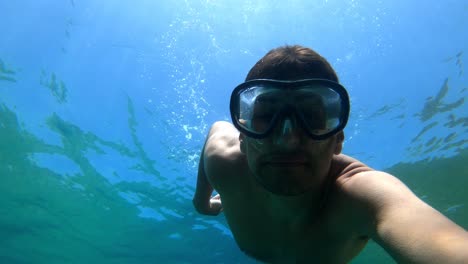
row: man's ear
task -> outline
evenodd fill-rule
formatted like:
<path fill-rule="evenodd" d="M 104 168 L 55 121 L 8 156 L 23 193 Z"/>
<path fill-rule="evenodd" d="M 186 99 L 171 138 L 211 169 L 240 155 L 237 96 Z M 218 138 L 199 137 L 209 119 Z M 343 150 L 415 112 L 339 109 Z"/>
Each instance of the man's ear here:
<path fill-rule="evenodd" d="M 341 153 L 344 140 L 344 133 L 342 130 L 335 135 L 335 147 L 334 154 L 337 155 Z"/>
<path fill-rule="evenodd" d="M 240 148 L 241 152 L 245 154 L 246 152 L 246 148 L 245 135 L 241 133 L 239 135 Z"/>

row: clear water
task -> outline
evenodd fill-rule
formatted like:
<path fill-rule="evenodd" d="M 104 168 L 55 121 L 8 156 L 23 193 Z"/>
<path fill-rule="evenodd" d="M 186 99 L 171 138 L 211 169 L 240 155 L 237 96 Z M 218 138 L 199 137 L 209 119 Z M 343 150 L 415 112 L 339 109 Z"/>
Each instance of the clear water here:
<path fill-rule="evenodd" d="M 467 98 L 468 2 L 455 0 L 441 1 L 318 1 L 295 0 L 289 1 L 140 1 L 42 0 L 2 1 L 0 6 L 0 263 L 255 263 L 239 252 L 223 217 L 203 217 L 194 212 L 190 201 L 194 191 L 199 153 L 210 125 L 217 120 L 228 120 L 228 99 L 232 88 L 242 81 L 250 67 L 270 49 L 285 44 L 300 44 L 311 47 L 330 60 L 351 95 L 352 113 L 346 132 L 345 152 L 375 168 L 391 172 L 409 185 L 416 194 L 463 227 L 468 228 L 468 195 L 465 191 L 468 184 L 468 117 Z M 392 263 L 391 258 L 373 242 L 352 263 Z"/>

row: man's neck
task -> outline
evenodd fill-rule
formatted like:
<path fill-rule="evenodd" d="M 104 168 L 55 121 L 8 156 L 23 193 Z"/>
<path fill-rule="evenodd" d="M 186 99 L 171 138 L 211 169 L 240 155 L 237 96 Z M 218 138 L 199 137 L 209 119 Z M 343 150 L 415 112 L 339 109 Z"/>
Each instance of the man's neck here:
<path fill-rule="evenodd" d="M 266 197 L 271 217 L 293 228 L 303 223 L 317 218 L 323 205 L 323 188 L 316 188 L 319 190 L 309 191 L 301 195 L 293 196 L 280 196 L 267 192 Z"/>

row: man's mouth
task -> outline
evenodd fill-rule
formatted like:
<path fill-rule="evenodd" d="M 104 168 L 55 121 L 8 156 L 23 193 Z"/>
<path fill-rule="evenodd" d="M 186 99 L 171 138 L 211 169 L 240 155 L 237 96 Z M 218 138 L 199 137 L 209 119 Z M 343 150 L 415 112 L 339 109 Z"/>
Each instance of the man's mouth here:
<path fill-rule="evenodd" d="M 265 164 L 268 165 L 278 167 L 287 167 L 304 166 L 307 164 L 307 160 L 303 157 L 294 157 L 284 156 L 282 157 L 274 157 L 269 159 L 265 161 Z"/>
<path fill-rule="evenodd" d="M 304 162 L 293 162 L 289 161 L 287 162 L 281 161 L 283 162 L 267 162 L 266 164 L 271 166 L 278 167 L 291 167 L 304 166 L 307 164 Z"/>

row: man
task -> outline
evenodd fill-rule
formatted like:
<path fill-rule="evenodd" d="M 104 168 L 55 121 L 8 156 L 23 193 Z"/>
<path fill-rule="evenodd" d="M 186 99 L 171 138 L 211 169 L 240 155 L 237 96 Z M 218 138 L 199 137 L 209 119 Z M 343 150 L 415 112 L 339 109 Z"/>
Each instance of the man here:
<path fill-rule="evenodd" d="M 202 214 L 216 215 L 223 211 L 237 243 L 241 250 L 257 260 L 274 263 L 346 263 L 358 254 L 364 247 L 369 239 L 373 239 L 385 249 L 396 261 L 404 263 L 468 263 L 468 233 L 418 198 L 398 178 L 383 172 L 373 170 L 362 163 L 341 153 L 344 136 L 343 130 L 349 116 L 349 99 L 345 89 L 340 85 L 336 74 L 328 62 L 313 50 L 299 46 L 284 46 L 268 52 L 249 72 L 245 82 L 233 90 L 230 105 L 233 124 L 226 122 L 216 122 L 211 128 L 201 155 L 196 190 L 193 201 L 197 211 Z M 214 188 L 219 194 L 211 197 Z"/>

